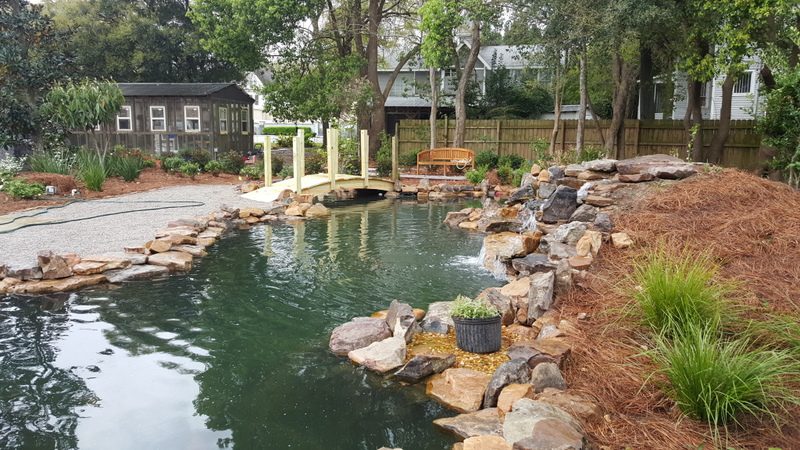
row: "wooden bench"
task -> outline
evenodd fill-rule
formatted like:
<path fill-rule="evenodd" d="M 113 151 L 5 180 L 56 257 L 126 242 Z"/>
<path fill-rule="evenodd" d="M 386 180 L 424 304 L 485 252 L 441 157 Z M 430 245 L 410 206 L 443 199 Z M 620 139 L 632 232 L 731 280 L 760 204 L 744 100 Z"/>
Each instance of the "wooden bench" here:
<path fill-rule="evenodd" d="M 450 166 L 462 169 L 469 167 L 474 169 L 474 151 L 462 148 L 436 148 L 420 151 L 417 156 L 417 165 L 416 170 L 418 175 L 420 165 L 431 166 L 443 166 L 444 170 L 444 175 L 447 175 L 447 167 Z"/>

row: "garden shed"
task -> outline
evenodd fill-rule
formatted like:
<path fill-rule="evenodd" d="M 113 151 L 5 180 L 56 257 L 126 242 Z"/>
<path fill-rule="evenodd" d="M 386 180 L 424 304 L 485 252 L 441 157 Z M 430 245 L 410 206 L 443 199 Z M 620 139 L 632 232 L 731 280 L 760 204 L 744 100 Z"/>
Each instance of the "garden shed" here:
<path fill-rule="evenodd" d="M 112 145 L 123 145 L 130 148 L 138 148 L 158 154 L 187 149 L 201 148 L 213 153 L 234 150 L 245 153 L 253 148 L 253 99 L 244 90 L 234 83 L 118 83 L 126 100 L 113 122 L 100 125 L 97 131 L 109 135 Z M 79 132 L 74 135 L 73 144 L 88 145 L 88 132 Z"/>

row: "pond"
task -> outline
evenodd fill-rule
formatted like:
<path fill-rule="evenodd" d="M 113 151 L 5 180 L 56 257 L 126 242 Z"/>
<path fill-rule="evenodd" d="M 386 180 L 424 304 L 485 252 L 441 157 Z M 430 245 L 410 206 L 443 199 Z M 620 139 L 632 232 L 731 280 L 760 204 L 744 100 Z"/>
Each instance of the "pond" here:
<path fill-rule="evenodd" d="M 67 295 L 30 298 L 7 298 L 0 302 L 0 448 L 163 449 L 376 449 L 382 446 L 416 449 L 449 449 L 454 439 L 433 428 L 432 419 L 452 414 L 424 395 L 424 386 L 405 387 L 356 367 L 327 351 L 330 330 L 351 318 L 385 308 L 395 298 L 423 308 L 433 301 L 450 300 L 460 293 L 471 295 L 497 283 L 477 266 L 481 236 L 448 230 L 441 224 L 446 213 L 463 205 L 420 204 L 385 200 L 334 207 L 330 218 L 291 225 L 259 227 L 223 238 L 188 274 Z"/>

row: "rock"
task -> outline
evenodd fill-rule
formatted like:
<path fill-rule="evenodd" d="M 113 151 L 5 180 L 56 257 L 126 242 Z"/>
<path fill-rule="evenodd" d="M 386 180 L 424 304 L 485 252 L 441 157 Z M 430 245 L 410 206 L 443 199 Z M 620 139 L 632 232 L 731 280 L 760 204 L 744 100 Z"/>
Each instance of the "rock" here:
<path fill-rule="evenodd" d="M 294 202 L 288 206 L 285 212 L 285 215 L 290 216 L 300 217 L 305 215 L 306 211 L 313 206 L 309 203 L 300 203 Z"/>
<path fill-rule="evenodd" d="M 543 170 L 538 174 L 537 179 L 540 183 L 545 183 L 550 182 L 551 178 L 550 172 L 546 170 Z"/>
<path fill-rule="evenodd" d="M 608 178 L 608 174 L 603 173 L 594 171 L 587 170 L 578 174 L 577 179 L 583 181 L 592 181 L 604 179 Z"/>
<path fill-rule="evenodd" d="M 539 253 L 532 253 L 522 258 L 518 258 L 512 259 L 512 267 L 523 275 L 527 275 L 542 272 L 554 271 L 556 267 L 556 264 L 550 261 L 547 255 Z"/>
<path fill-rule="evenodd" d="M 497 408 L 488 408 L 473 412 L 462 414 L 453 417 L 434 419 L 433 424 L 463 439 L 467 439 L 476 436 L 501 436 L 503 428 L 500 412 Z"/>
<path fill-rule="evenodd" d="M 125 246 L 127 247 L 123 247 L 123 251 L 128 254 L 140 254 L 145 255 L 149 254 L 149 251 L 147 247 L 143 246 Z"/>
<path fill-rule="evenodd" d="M 0 294 L 6 293 L 10 292 L 10 289 L 14 286 L 24 282 L 20 279 L 8 277 L 4 277 L 0 282 Z"/>
<path fill-rule="evenodd" d="M 382 341 L 374 342 L 366 347 L 350 351 L 348 354 L 348 358 L 355 363 L 363 366 L 370 370 L 380 373 L 384 373 L 402 366 L 406 355 L 406 340 L 401 336 L 383 339 Z"/>
<path fill-rule="evenodd" d="M 444 220 L 444 224 L 448 225 L 449 227 L 454 228 L 458 227 L 460 223 L 468 220 L 472 212 L 472 208 L 467 208 L 469 209 L 458 211 L 452 211 L 448 212 Z"/>
<path fill-rule="evenodd" d="M 42 269 L 37 265 L 28 267 L 24 266 L 7 266 L 5 276 L 9 278 L 13 278 L 25 281 L 36 280 L 40 280 L 43 276 Z"/>
<path fill-rule="evenodd" d="M 598 159 L 596 160 L 588 161 L 581 164 L 588 170 L 600 172 L 615 172 L 617 165 L 617 160 L 611 159 Z"/>
<path fill-rule="evenodd" d="M 413 308 L 412 311 L 416 320 L 421 321 L 426 316 L 426 312 L 424 309 L 418 308 Z"/>
<path fill-rule="evenodd" d="M 483 299 L 496 308 L 501 314 L 502 325 L 510 325 L 514 322 L 515 316 L 512 304 L 512 300 L 509 296 L 502 294 L 501 289 L 497 288 L 488 288 L 478 294 L 477 299 Z"/>
<path fill-rule="evenodd" d="M 401 188 L 401 192 L 404 194 L 416 194 L 419 190 L 417 186 L 411 185 L 403 185 Z"/>
<path fill-rule="evenodd" d="M 598 422 L 602 417 L 602 410 L 594 403 L 580 396 L 569 393 L 559 389 L 551 388 L 546 388 L 534 396 L 534 399 L 551 405 L 559 408 L 585 422 Z"/>
<path fill-rule="evenodd" d="M 530 381 L 534 388 L 535 392 L 542 392 L 545 388 L 566 389 L 566 384 L 558 366 L 554 363 L 541 363 L 531 370 Z"/>
<path fill-rule="evenodd" d="M 317 203 L 309 207 L 305 212 L 305 216 L 311 218 L 326 217 L 330 215 L 329 208 L 325 207 L 322 203 Z"/>
<path fill-rule="evenodd" d="M 197 238 L 197 243 L 196 245 L 203 248 L 208 247 L 216 243 L 216 239 L 212 238 Z M 263 217 L 269 217 L 267 216 L 263 216 L 262 218 L 263 220 Z"/>
<path fill-rule="evenodd" d="M 242 193 L 247 193 L 252 192 L 260 188 L 260 185 L 256 182 L 249 182 L 249 183 L 242 184 L 240 189 Z"/>
<path fill-rule="evenodd" d="M 531 184 L 527 184 L 516 190 L 512 193 L 507 202 L 508 206 L 514 205 L 525 202 L 530 199 L 535 197 L 535 190 Z"/>
<path fill-rule="evenodd" d="M 179 235 L 175 234 L 171 234 L 157 239 L 159 241 L 164 241 L 168 242 L 173 245 L 186 245 L 184 244 L 192 245 L 196 244 L 196 238 L 191 236 Z"/>
<path fill-rule="evenodd" d="M 261 218 L 267 212 L 260 208 L 251 207 L 247 207 L 239 210 L 239 218 L 246 218 L 252 216 Z"/>
<path fill-rule="evenodd" d="M 449 330 L 454 328 L 454 323 L 450 315 L 450 309 L 453 302 L 434 302 L 429 305 L 428 310 L 424 318 L 421 322 L 421 328 L 426 332 L 442 334 L 447 334 Z"/>
<path fill-rule="evenodd" d="M 570 267 L 576 270 L 584 270 L 588 269 L 591 265 L 593 261 L 592 256 L 572 256 L 568 260 Z"/>
<path fill-rule="evenodd" d="M 556 325 L 551 324 L 547 324 L 542 327 L 536 339 L 545 339 L 553 337 L 560 337 L 565 335 Z"/>
<path fill-rule="evenodd" d="M 577 190 L 567 186 L 559 186 L 553 194 L 545 203 L 542 208 L 542 220 L 546 223 L 553 223 L 562 220 L 567 220 L 574 212 L 577 208 Z"/>
<path fill-rule="evenodd" d="M 530 344 L 534 349 L 552 358 L 560 368 L 563 366 L 571 351 L 571 347 L 569 345 L 559 338 L 549 338 L 532 341 Z"/>
<path fill-rule="evenodd" d="M 576 210 L 570 217 L 568 220 L 571 222 L 579 221 L 577 222 L 587 222 L 591 223 L 597 218 L 598 208 L 587 204 L 583 204 L 576 209 Z"/>
<path fill-rule="evenodd" d="M 428 354 L 417 354 L 393 375 L 403 381 L 410 383 L 416 383 L 434 374 L 440 373 L 454 365 L 456 360 L 455 355 L 451 354 L 441 354 L 432 353 Z"/>
<path fill-rule="evenodd" d="M 565 173 L 564 169 L 559 166 L 552 166 L 548 168 L 548 172 L 550 173 L 550 179 L 555 181 L 565 177 Z"/>
<path fill-rule="evenodd" d="M 169 251 L 172 247 L 172 243 L 166 240 L 156 239 L 145 244 L 145 247 L 152 252 L 157 253 L 161 253 Z"/>
<path fill-rule="evenodd" d="M 90 261 L 83 261 L 71 267 L 74 273 L 80 275 L 88 275 L 97 274 L 101 273 L 105 271 L 106 264 L 102 262 Z"/>
<path fill-rule="evenodd" d="M 483 407 L 493 407 L 497 405 L 498 398 L 503 388 L 512 383 L 526 383 L 530 381 L 531 373 L 531 368 L 529 367 L 526 359 L 514 359 L 500 365 L 495 371 L 485 391 L 483 402 Z"/>
<path fill-rule="evenodd" d="M 512 232 L 516 233 L 520 231 L 522 224 L 519 220 L 511 219 L 505 219 L 498 217 L 483 217 L 477 223 L 477 230 L 486 233 L 491 233 Z"/>
<path fill-rule="evenodd" d="M 155 231 L 155 237 L 157 238 L 168 237 L 166 236 L 174 235 L 194 237 L 197 237 L 198 233 L 197 229 L 192 227 L 186 226 L 177 226 Z"/>
<path fill-rule="evenodd" d="M 564 172 L 566 177 L 577 177 L 579 173 L 583 172 L 587 168 L 582 164 L 569 164 L 571 165 L 567 165 Z"/>
<path fill-rule="evenodd" d="M 499 436 L 487 436 L 476 436 L 468 438 L 463 442 L 463 450 L 513 450 L 512 445 Z"/>
<path fill-rule="evenodd" d="M 518 400 L 524 398 L 534 398 L 534 394 L 533 385 L 526 383 L 512 383 L 505 387 L 501 392 L 498 398 L 497 404 L 497 408 L 504 412 L 508 412 L 511 411 L 513 404 Z"/>
<path fill-rule="evenodd" d="M 585 257 L 587 256 L 596 257 L 602 245 L 602 236 L 599 231 L 586 231 L 576 245 L 576 252 L 578 257 Z"/>
<path fill-rule="evenodd" d="M 44 251 L 38 253 L 37 260 L 42 272 L 42 279 L 47 280 L 65 278 L 71 276 L 73 272 L 67 260 L 61 256 L 55 254 L 51 251 Z"/>
<path fill-rule="evenodd" d="M 477 411 L 481 408 L 486 388 L 491 378 L 488 374 L 465 368 L 449 368 L 442 373 L 435 375 L 429 379 L 426 389 L 426 393 L 434 398 L 448 408 L 464 413 Z"/>
<path fill-rule="evenodd" d="M 654 175 L 649 173 L 641 173 L 637 174 L 618 174 L 618 178 L 620 182 L 629 183 L 636 183 L 650 181 L 656 178 Z"/>
<path fill-rule="evenodd" d="M 555 287 L 554 292 L 557 294 L 563 294 L 568 292 L 571 288 L 573 283 L 572 270 L 567 260 L 562 258 L 558 263 L 555 273 Z"/>
<path fill-rule="evenodd" d="M 203 246 L 193 245 L 176 245 L 171 248 L 172 251 L 187 253 L 195 257 L 203 257 L 208 255 Z"/>
<path fill-rule="evenodd" d="M 526 234 L 521 234 L 510 232 L 503 232 L 485 236 L 483 245 L 485 250 L 486 256 L 484 263 L 484 267 L 491 268 L 487 261 L 493 261 L 497 259 L 504 261 L 508 261 L 516 257 L 523 257 L 535 251 L 539 241 L 533 236 Z"/>
<path fill-rule="evenodd" d="M 553 302 L 553 298 L 555 278 L 554 272 L 543 272 L 530 275 L 531 282 L 528 300 L 528 320 L 532 321 L 542 315 L 551 308 Z"/>
<path fill-rule="evenodd" d="M 223 234 L 225 230 L 221 228 L 210 227 L 198 234 L 197 238 L 219 238 Z"/>
<path fill-rule="evenodd" d="M 529 173 L 524 173 L 522 176 L 521 180 L 520 187 L 528 186 L 532 185 L 537 181 L 535 176 Z"/>
<path fill-rule="evenodd" d="M 386 318 L 387 324 L 395 337 L 403 337 L 407 343 L 411 341 L 414 335 L 419 330 L 419 326 L 416 322 L 416 318 L 412 308 L 410 305 L 393 300 L 390 305 Z"/>
<path fill-rule="evenodd" d="M 561 225 L 552 233 L 546 236 L 550 242 L 558 242 L 570 245 L 575 245 L 580 238 L 581 238 L 588 228 L 586 224 L 578 221 L 571 222 Z"/>
<path fill-rule="evenodd" d="M 540 182 L 538 191 L 537 192 L 537 196 L 541 199 L 548 199 L 555 191 L 557 187 L 556 185 L 552 183 Z"/>
<path fill-rule="evenodd" d="M 173 251 L 167 251 L 169 252 L 159 253 L 149 256 L 148 262 L 153 265 L 163 266 L 168 268 L 170 272 L 181 271 L 189 271 L 192 266 L 192 255 L 183 252 Z"/>
<path fill-rule="evenodd" d="M 695 165 L 669 155 L 658 154 L 656 155 L 648 155 L 620 161 L 617 164 L 617 170 L 620 175 L 633 175 L 647 173 L 659 178 L 672 179 L 683 179 L 696 173 L 697 169 Z"/>
<path fill-rule="evenodd" d="M 506 414 L 503 426 L 503 435 L 506 440 L 515 444 L 520 441 L 535 436 L 535 423 L 547 420 L 555 420 L 563 423 L 572 429 L 577 432 L 581 429 L 579 422 L 562 409 L 543 402 L 534 400 L 527 398 L 522 398 L 513 404 L 512 411 Z M 550 447 L 526 447 L 524 448 L 557 449 L 563 448 L 568 449 L 573 447 L 565 447 L 554 446 Z"/>
<path fill-rule="evenodd" d="M 388 338 L 392 336 L 390 329 L 385 320 L 380 318 L 370 318 L 360 317 L 352 320 L 335 328 L 332 332 L 329 344 L 329 349 L 335 354 L 340 355 L 346 355 L 351 351 L 366 347 L 371 344 Z"/>
<path fill-rule="evenodd" d="M 566 259 L 578 255 L 575 247 L 570 245 L 557 242 L 554 242 L 549 245 L 548 255 L 551 260 L 555 260 Z"/>
<path fill-rule="evenodd" d="M 600 212 L 594 220 L 593 225 L 599 230 L 605 232 L 609 232 L 613 229 L 614 225 L 612 220 L 608 214 Z"/>
<path fill-rule="evenodd" d="M 613 246 L 618 249 L 624 249 L 632 246 L 633 242 L 627 234 L 628 233 L 621 232 L 617 233 L 612 233 L 611 238 Z"/>
<path fill-rule="evenodd" d="M 468 230 L 477 230 L 478 228 L 478 222 L 476 221 L 465 221 L 458 224 L 458 228 Z"/>
<path fill-rule="evenodd" d="M 103 275 L 90 275 L 86 276 L 76 275 L 71 277 L 52 280 L 36 280 L 19 282 L 7 287 L 7 293 L 14 294 L 46 294 L 73 291 L 105 282 L 107 278 Z M 10 280 L 7 277 L 2 281 Z"/>
<path fill-rule="evenodd" d="M 0 265 L 0 280 L 6 277 L 7 275 L 7 271 L 8 269 L 6 265 Z"/>
<path fill-rule="evenodd" d="M 587 444 L 586 439 L 580 431 L 566 422 L 562 420 L 551 418 L 544 418 L 533 423 L 530 432 L 530 436 L 514 443 L 513 450 L 551 450 L 555 449 L 576 450 L 580 450 L 585 449 Z"/>
<path fill-rule="evenodd" d="M 535 339 L 537 334 L 536 330 L 532 329 L 531 327 L 519 324 L 512 324 L 506 328 L 506 333 L 511 336 L 514 341 L 527 340 L 531 340 Z M 514 358 L 509 355 L 510 359 L 514 359 Z"/>
<path fill-rule="evenodd" d="M 143 265 L 135 265 L 125 269 L 117 269 L 104 272 L 104 274 L 110 283 L 119 283 L 129 281 L 149 279 L 155 277 L 167 275 L 169 271 L 167 267 L 148 264 Z"/>
<path fill-rule="evenodd" d="M 536 164 L 533 164 L 531 167 L 530 172 L 532 175 L 537 176 L 538 176 L 542 169 L 540 165 Z"/>
<path fill-rule="evenodd" d="M 595 206 L 600 207 L 606 207 L 611 205 L 615 202 L 610 198 L 597 195 L 588 195 L 584 201 L 584 203 Z"/>
<path fill-rule="evenodd" d="M 517 297 L 528 296 L 530 288 L 530 277 L 521 277 L 507 284 L 500 289 L 500 294 L 505 296 L 512 297 Z"/>

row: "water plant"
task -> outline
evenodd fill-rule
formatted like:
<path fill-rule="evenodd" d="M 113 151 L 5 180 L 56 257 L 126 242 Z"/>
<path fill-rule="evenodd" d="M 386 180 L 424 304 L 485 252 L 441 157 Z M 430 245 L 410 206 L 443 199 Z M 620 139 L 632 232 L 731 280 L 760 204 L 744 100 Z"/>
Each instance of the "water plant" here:
<path fill-rule="evenodd" d="M 451 316 L 466 319 L 480 319 L 498 317 L 500 314 L 498 310 L 492 305 L 486 301 L 481 299 L 473 299 L 459 294 L 453 302 L 451 308 Z"/>
<path fill-rule="evenodd" d="M 45 190 L 44 186 L 38 183 L 31 183 L 25 180 L 19 179 L 12 179 L 4 182 L 2 188 L 8 195 L 16 199 L 32 199 L 44 194 Z"/>

